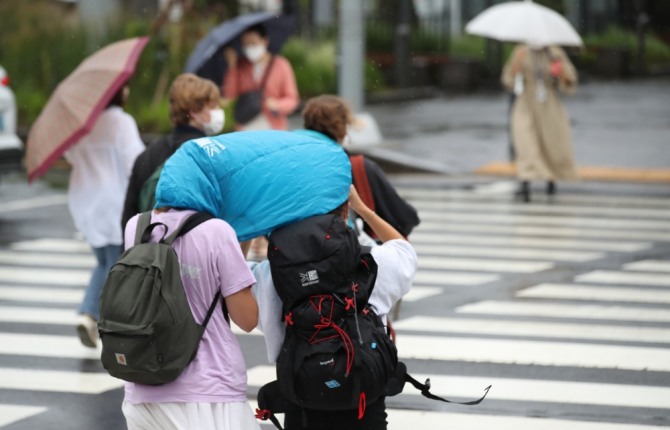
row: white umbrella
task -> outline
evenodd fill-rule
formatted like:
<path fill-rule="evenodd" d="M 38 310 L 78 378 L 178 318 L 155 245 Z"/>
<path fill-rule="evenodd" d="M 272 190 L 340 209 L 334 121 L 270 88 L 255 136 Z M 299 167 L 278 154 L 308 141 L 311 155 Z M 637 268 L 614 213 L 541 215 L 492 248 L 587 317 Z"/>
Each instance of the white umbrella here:
<path fill-rule="evenodd" d="M 553 10 L 527 0 L 503 3 L 490 7 L 479 14 L 467 24 L 465 29 L 467 33 L 486 37 L 501 41 L 526 43 L 535 46 L 561 45 L 566 46 L 582 46 L 583 42 L 580 36 L 565 18 Z"/>

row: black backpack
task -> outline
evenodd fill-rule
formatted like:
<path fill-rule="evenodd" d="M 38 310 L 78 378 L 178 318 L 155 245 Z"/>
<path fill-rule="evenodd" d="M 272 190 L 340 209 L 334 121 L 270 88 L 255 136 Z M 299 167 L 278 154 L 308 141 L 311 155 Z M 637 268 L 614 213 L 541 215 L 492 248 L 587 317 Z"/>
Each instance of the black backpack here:
<path fill-rule="evenodd" d="M 328 410 L 358 410 L 359 419 L 363 418 L 366 406 L 385 396 L 397 395 L 401 392 L 406 381 L 412 383 L 428 397 L 446 401 L 429 393 L 429 380 L 423 385 L 408 375 L 404 364 L 398 362 L 397 351 L 380 318 L 367 302 L 375 286 L 377 265 L 368 248 L 360 247 L 356 234 L 338 215 L 329 214 L 310 218 L 276 230 L 270 236 L 268 258 L 276 291 L 282 302 L 286 334 L 277 362 L 277 380 L 266 385 L 259 390 L 257 417 L 264 420 L 270 419 L 278 428 L 282 428 L 273 414 L 297 409 Z"/>

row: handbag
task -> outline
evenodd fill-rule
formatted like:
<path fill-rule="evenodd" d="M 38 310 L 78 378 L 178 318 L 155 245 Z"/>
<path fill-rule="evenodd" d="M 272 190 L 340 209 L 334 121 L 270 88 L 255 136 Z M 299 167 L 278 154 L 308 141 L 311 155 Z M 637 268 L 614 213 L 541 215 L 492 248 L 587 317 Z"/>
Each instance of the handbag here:
<path fill-rule="evenodd" d="M 252 120 L 261 113 L 262 109 L 263 95 L 263 91 L 275 58 L 273 55 L 265 71 L 260 85 L 257 89 L 245 92 L 240 95 L 237 100 L 233 112 L 235 120 L 238 124 L 246 124 Z"/>

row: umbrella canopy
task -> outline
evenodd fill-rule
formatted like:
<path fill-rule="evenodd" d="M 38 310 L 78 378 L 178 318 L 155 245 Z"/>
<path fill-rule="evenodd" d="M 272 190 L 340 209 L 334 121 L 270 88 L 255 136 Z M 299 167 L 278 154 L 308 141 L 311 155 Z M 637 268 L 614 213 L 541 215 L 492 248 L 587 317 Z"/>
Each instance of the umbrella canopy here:
<path fill-rule="evenodd" d="M 566 46 L 583 46 L 582 39 L 572 26 L 563 16 L 548 8 L 534 3 L 529 0 L 504 3 L 493 6 L 483 11 L 468 23 L 465 28 L 467 33 L 486 37 L 501 41 L 526 43 L 535 46 L 561 45 Z"/>
<path fill-rule="evenodd" d="M 86 59 L 68 76 L 58 86 L 30 130 L 27 143 L 26 166 L 30 181 L 44 174 L 54 162 L 71 146 L 90 131 L 99 115 L 119 89 L 125 84 L 134 72 L 138 58 L 148 41 L 148 37 L 139 37 L 113 43 L 98 51 Z"/>
<path fill-rule="evenodd" d="M 156 207 L 187 208 L 207 212 L 226 221 L 234 228 L 239 240 L 247 240 L 270 232 L 278 227 L 316 215 L 327 213 L 347 201 L 351 179 L 351 167 L 348 157 L 340 145 L 322 135 L 302 131 L 294 132 L 269 130 L 236 132 L 213 137 L 206 137 L 186 142 L 168 159 L 161 173 L 156 192 Z"/>
<path fill-rule="evenodd" d="M 289 36 L 295 32 L 295 17 L 291 15 L 280 15 L 264 12 L 241 15 L 225 22 L 212 29 L 206 37 L 199 41 L 188 60 L 184 71 L 197 74 L 202 77 L 212 80 L 220 86 L 226 71 L 227 66 L 223 54 L 223 50 L 226 46 L 231 45 L 241 52 L 241 45 L 239 36 L 248 28 L 258 24 L 265 24 L 269 40 L 269 50 L 274 53 L 278 53 Z"/>

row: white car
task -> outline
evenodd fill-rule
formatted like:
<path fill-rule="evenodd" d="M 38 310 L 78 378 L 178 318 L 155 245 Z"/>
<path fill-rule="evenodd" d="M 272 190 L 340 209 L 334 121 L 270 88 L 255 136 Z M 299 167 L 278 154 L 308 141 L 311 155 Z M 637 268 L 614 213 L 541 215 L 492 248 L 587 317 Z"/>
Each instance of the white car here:
<path fill-rule="evenodd" d="M 15 97 L 9 86 L 9 78 L 4 68 L 0 67 L 0 173 L 8 171 L 21 169 L 21 160 L 23 156 L 23 144 L 16 133 L 17 114 Z"/>

